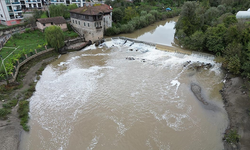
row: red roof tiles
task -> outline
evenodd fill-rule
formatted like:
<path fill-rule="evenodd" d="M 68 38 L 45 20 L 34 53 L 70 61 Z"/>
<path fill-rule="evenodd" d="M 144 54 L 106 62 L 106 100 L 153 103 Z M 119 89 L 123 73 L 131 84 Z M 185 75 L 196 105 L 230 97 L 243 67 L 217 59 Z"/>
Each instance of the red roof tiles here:
<path fill-rule="evenodd" d="M 100 4 L 102 5 L 92 6 L 86 6 L 71 10 L 70 11 L 71 13 L 75 13 L 87 15 L 98 15 L 100 13 L 107 13 L 112 11 L 112 7 L 107 5 L 108 4 Z"/>

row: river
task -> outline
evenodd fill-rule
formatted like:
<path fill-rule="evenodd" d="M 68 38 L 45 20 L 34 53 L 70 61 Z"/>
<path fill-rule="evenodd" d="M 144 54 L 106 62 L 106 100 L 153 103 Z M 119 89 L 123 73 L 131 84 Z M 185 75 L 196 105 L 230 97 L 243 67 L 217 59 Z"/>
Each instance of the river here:
<path fill-rule="evenodd" d="M 36 86 L 36 91 L 30 99 L 30 133 L 22 133 L 22 139 L 20 145 L 21 150 L 111 150 L 152 150 L 156 149 L 165 150 L 212 150 L 223 149 L 222 136 L 228 124 L 228 116 L 223 107 L 222 97 L 219 92 L 223 84 L 223 74 L 218 63 L 213 61 L 213 57 L 196 53 L 189 55 L 156 50 L 154 46 L 129 42 L 122 44 L 126 41 L 119 39 L 113 39 L 98 47 L 92 45 L 80 51 L 69 53 L 61 56 L 45 68 Z M 120 35 L 141 40 L 169 45 L 174 45 L 174 27 L 177 17 L 156 23 L 135 33 Z M 209 105 L 204 105 L 191 91 L 191 84 L 198 84 L 202 89 L 201 94 Z M 211 64 L 211 68 L 198 67 L 202 64 Z"/>

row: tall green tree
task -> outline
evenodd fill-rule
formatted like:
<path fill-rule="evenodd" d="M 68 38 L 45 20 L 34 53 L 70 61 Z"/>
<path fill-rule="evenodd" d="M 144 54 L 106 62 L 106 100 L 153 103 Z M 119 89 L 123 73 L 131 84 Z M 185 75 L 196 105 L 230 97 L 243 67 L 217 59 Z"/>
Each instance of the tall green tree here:
<path fill-rule="evenodd" d="M 112 20 L 115 22 L 120 22 L 124 16 L 124 15 L 121 9 L 119 8 L 114 8 L 112 12 Z"/>
<path fill-rule="evenodd" d="M 60 27 L 54 25 L 47 27 L 45 30 L 45 40 L 47 41 L 48 45 L 54 48 L 55 48 L 56 51 L 58 51 L 58 49 L 64 46 L 64 36 L 63 32 Z"/>

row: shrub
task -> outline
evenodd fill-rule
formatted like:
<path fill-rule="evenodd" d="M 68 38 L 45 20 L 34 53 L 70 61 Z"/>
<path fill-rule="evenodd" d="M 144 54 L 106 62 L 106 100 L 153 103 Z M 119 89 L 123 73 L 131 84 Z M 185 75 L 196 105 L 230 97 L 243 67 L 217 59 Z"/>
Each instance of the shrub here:
<path fill-rule="evenodd" d="M 6 119 L 6 117 L 9 113 L 10 115 L 10 110 L 6 109 L 2 108 L 4 109 L 0 109 L 0 119 Z"/>
<path fill-rule="evenodd" d="M 147 15 L 147 12 L 145 11 L 141 11 L 141 16 L 143 16 Z"/>
<path fill-rule="evenodd" d="M 148 24 L 147 20 L 145 16 L 141 16 L 140 19 L 140 27 L 142 28 L 148 25 Z"/>
<path fill-rule="evenodd" d="M 238 143 L 240 137 L 237 132 L 236 130 L 232 130 L 227 134 L 225 136 L 226 142 L 231 143 Z"/>
<path fill-rule="evenodd" d="M 155 19 L 155 17 L 151 14 L 147 14 L 146 17 L 148 24 L 154 23 Z"/>

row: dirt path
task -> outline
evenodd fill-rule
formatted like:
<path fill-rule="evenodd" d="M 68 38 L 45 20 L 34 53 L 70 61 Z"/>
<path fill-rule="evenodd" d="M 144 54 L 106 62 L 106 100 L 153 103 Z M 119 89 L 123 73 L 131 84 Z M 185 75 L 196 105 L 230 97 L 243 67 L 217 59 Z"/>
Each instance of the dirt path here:
<path fill-rule="evenodd" d="M 18 105 L 12 109 L 12 111 L 10 115 L 8 115 L 8 120 L 0 120 L 0 150 L 14 150 L 18 149 L 18 144 L 19 146 L 21 132 L 24 132 L 20 124 L 20 122 L 19 115 L 17 111 L 18 109 Z M 33 83 L 36 77 L 36 73 L 41 67 L 43 63 L 49 62 L 56 58 L 53 57 L 49 57 L 51 58 L 44 59 L 43 61 L 39 62 L 35 65 L 30 68 L 23 79 L 23 87 L 20 89 L 16 90 L 12 92 L 13 97 L 21 93 L 27 89 L 28 89 L 30 84 Z M 2 106 L 3 101 L 0 101 L 0 105 Z M 6 84 L 6 82 L 3 83 Z"/>
<path fill-rule="evenodd" d="M 227 78 L 223 89 L 222 92 L 223 99 L 225 104 L 225 108 L 228 114 L 230 122 L 229 127 L 229 129 L 225 131 L 227 134 L 230 130 L 236 130 L 240 136 L 238 144 L 229 144 L 225 142 L 225 150 L 240 150 L 238 149 L 245 150 L 249 150 L 250 148 L 250 115 L 248 111 L 249 108 L 250 110 L 250 102 L 248 88 L 247 90 L 246 86 L 249 86 L 248 80 L 244 82 L 242 78 L 238 77 L 233 77 L 235 78 Z"/>

